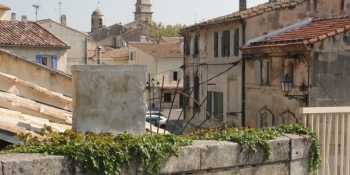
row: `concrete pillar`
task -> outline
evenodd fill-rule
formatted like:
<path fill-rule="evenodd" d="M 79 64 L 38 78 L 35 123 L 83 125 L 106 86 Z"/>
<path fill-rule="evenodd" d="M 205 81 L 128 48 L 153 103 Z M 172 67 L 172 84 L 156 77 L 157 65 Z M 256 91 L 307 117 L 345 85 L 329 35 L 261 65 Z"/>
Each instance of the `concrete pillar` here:
<path fill-rule="evenodd" d="M 239 11 L 241 11 L 246 10 L 247 6 L 247 0 L 239 0 Z"/>
<path fill-rule="evenodd" d="M 62 25 L 66 25 L 67 24 L 66 21 L 66 15 L 61 15 L 61 23 Z"/>
<path fill-rule="evenodd" d="M 97 64 L 101 64 L 101 59 L 102 55 L 101 50 L 102 50 L 102 46 L 98 46 L 97 48 L 98 54 Z"/>
<path fill-rule="evenodd" d="M 75 65 L 71 67 L 73 79 L 73 130 L 80 132 L 92 131 L 97 133 L 102 132 L 110 132 L 114 134 L 122 133 L 125 131 L 137 135 L 145 134 L 145 123 L 146 99 L 144 94 L 146 85 L 146 74 L 147 66 L 131 65 Z"/>
<path fill-rule="evenodd" d="M 21 18 L 23 22 L 27 22 L 28 20 L 26 15 L 23 15 Z"/>
<path fill-rule="evenodd" d="M 12 13 L 11 16 L 11 20 L 16 21 L 16 13 Z"/>

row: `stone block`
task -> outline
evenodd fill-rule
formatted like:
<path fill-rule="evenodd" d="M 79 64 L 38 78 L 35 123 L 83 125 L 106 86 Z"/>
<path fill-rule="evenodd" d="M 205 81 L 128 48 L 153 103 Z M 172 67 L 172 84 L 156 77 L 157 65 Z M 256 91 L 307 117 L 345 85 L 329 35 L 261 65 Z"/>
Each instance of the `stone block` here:
<path fill-rule="evenodd" d="M 165 158 L 165 159 L 162 164 L 161 173 L 171 173 L 184 172 L 200 170 L 201 169 L 200 160 L 200 154 L 202 146 L 202 141 L 195 141 L 193 146 L 189 146 L 181 147 L 180 150 L 179 157 L 172 156 Z"/>
<path fill-rule="evenodd" d="M 328 65 L 329 65 L 328 62 L 316 62 L 314 68 L 314 74 L 326 74 L 328 71 L 329 70 Z"/>
<path fill-rule="evenodd" d="M 342 60 L 338 60 L 336 61 L 328 63 L 330 64 L 329 74 L 333 74 L 342 75 L 344 72 L 344 61 Z"/>
<path fill-rule="evenodd" d="M 302 159 L 300 160 L 292 161 L 290 164 L 290 175 L 312 175 L 312 173 L 308 171 L 308 165 L 309 167 L 308 160 L 309 159 Z"/>
<path fill-rule="evenodd" d="M 285 134 L 285 136 L 291 139 L 291 160 L 304 159 L 308 159 L 309 155 L 310 148 L 312 143 L 311 140 L 310 136 L 305 135 L 301 136 L 299 135 Z"/>
<path fill-rule="evenodd" d="M 272 148 L 272 153 L 268 162 L 269 162 L 288 161 L 290 158 L 290 138 L 283 136 L 282 136 L 268 142 L 271 144 Z"/>
<path fill-rule="evenodd" d="M 145 121 L 146 101 L 144 91 L 145 93 L 146 81 L 146 72 L 147 66 L 112 65 L 72 65 L 73 85 L 74 90 L 73 97 L 73 130 L 81 132 L 92 131 L 97 133 L 104 132 L 110 132 L 114 134 L 119 134 L 125 131 L 135 135 L 140 135 L 145 133 Z"/>
<path fill-rule="evenodd" d="M 37 175 L 41 174 L 60 175 L 67 175 L 73 173 L 72 168 L 72 162 L 67 157 L 61 156 L 57 156 L 37 154 L 4 154 L 0 156 L 2 168 L 2 175 L 9 175 L 13 174 L 20 175 Z"/>

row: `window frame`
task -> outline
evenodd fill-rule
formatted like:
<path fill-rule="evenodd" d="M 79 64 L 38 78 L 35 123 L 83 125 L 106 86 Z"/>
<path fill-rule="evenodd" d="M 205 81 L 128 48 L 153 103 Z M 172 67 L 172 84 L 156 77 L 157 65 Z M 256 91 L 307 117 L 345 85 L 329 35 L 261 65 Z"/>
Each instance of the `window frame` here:
<path fill-rule="evenodd" d="M 163 95 L 163 102 L 166 103 L 171 103 L 172 102 L 172 98 L 170 97 L 172 97 L 172 93 L 170 92 L 164 92 Z"/>

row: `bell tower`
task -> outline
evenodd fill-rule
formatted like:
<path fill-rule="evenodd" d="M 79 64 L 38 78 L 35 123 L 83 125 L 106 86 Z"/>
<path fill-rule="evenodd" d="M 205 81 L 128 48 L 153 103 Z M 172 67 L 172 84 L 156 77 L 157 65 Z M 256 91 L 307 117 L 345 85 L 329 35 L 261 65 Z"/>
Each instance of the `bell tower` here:
<path fill-rule="evenodd" d="M 134 20 L 137 21 L 143 21 L 151 24 L 152 22 L 152 16 L 153 12 L 151 11 L 152 3 L 151 5 L 150 0 L 137 0 L 137 1 L 135 5 Z"/>

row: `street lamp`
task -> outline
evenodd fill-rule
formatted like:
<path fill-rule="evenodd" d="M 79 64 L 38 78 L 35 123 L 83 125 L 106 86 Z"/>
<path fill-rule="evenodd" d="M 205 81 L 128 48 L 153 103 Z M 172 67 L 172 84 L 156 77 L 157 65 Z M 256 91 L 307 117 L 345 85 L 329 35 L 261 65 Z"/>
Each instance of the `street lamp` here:
<path fill-rule="evenodd" d="M 307 102 L 308 94 L 298 95 L 289 95 L 290 91 L 291 92 L 293 85 L 293 81 L 291 77 L 289 77 L 289 74 L 284 74 L 286 75 L 282 78 L 281 83 L 281 87 L 283 92 L 284 92 L 286 97 L 291 100 L 291 99 L 295 99 L 300 102 L 306 103 L 307 105 Z"/>

